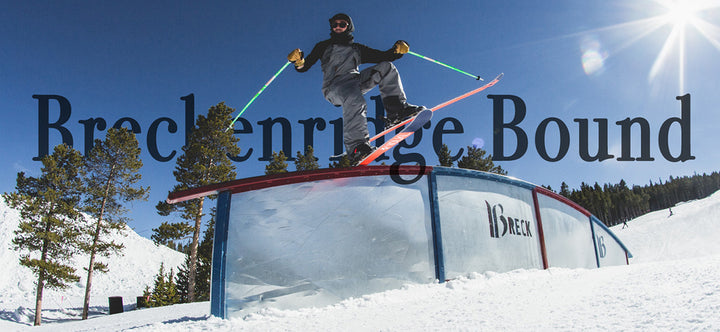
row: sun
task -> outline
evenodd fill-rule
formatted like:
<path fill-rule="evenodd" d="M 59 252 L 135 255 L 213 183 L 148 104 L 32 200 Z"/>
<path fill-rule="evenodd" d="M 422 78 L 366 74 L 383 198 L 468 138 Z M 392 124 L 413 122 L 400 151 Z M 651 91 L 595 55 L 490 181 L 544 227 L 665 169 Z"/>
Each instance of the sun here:
<path fill-rule="evenodd" d="M 694 6 L 690 3 L 686 1 L 671 1 L 673 2 L 660 3 L 667 8 L 667 12 L 664 16 L 664 20 L 665 20 L 670 24 L 674 26 L 682 26 L 688 23 L 693 23 L 697 19 L 696 14 L 698 8 Z"/>
<path fill-rule="evenodd" d="M 685 94 L 685 74 L 686 54 L 696 60 L 700 55 L 688 50 L 686 35 L 691 33 L 698 34 L 720 52 L 720 26 L 716 21 L 705 19 L 720 10 L 720 0 L 650 0 L 643 2 L 642 11 L 652 13 L 649 17 L 584 31 L 577 34 L 584 37 L 581 47 L 583 68 L 588 75 L 602 71 L 604 61 L 607 57 L 626 49 L 633 44 L 657 32 L 668 31 L 655 58 L 652 62 L 647 78 L 648 84 L 653 85 L 664 72 L 677 71 L 677 87 L 679 95 Z M 611 51 L 604 50 L 594 36 L 607 31 L 617 31 L 629 38 L 623 41 Z M 597 47 L 587 49 L 586 44 L 587 39 L 595 41 Z"/>
<path fill-rule="evenodd" d="M 667 66 L 670 59 L 670 55 L 673 51 L 677 54 L 676 63 L 679 75 L 678 80 L 678 89 L 681 94 L 685 92 L 685 75 L 686 49 L 687 47 L 685 38 L 688 28 L 693 28 L 702 35 L 720 51 L 720 45 L 717 38 L 717 26 L 702 19 L 699 15 L 701 12 L 710 8 L 716 8 L 720 6 L 720 1 L 716 0 L 653 0 L 662 7 L 665 13 L 651 19 L 654 23 L 652 30 L 665 26 L 671 27 L 670 33 L 667 37 L 650 70 L 648 77 L 649 82 L 653 82 L 661 71 Z"/>

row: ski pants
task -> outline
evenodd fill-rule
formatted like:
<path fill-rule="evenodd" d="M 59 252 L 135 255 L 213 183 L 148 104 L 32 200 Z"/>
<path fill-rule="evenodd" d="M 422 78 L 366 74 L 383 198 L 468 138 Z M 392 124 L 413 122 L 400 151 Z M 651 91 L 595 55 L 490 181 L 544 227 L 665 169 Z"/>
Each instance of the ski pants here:
<path fill-rule="evenodd" d="M 343 112 L 343 142 L 347 152 L 351 153 L 356 146 L 368 142 L 369 136 L 367 121 L 367 104 L 363 96 L 377 85 L 382 98 L 393 96 L 398 96 L 402 102 L 407 101 L 399 74 L 395 66 L 390 62 L 382 62 L 364 69 L 358 74 L 351 74 L 337 78 L 327 87 L 322 90 L 326 99 L 335 106 L 342 106 Z"/>

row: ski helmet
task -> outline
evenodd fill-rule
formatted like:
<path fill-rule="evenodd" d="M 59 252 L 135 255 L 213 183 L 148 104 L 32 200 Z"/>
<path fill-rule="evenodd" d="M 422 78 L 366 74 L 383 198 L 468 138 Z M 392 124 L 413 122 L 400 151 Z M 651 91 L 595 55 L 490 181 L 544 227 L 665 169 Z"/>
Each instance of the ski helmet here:
<path fill-rule="evenodd" d="M 349 15 L 342 13 L 338 13 L 333 16 L 333 17 L 329 19 L 330 24 L 332 25 L 333 24 L 335 20 L 343 20 L 347 22 L 348 22 L 348 27 L 346 31 L 351 32 L 355 31 L 354 30 L 354 26 L 352 20 Z"/>

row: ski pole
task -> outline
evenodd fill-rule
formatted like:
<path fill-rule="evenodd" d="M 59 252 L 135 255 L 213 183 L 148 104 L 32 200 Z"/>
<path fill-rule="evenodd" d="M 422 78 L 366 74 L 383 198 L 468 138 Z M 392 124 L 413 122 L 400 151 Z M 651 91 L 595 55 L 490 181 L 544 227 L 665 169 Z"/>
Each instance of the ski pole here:
<path fill-rule="evenodd" d="M 471 74 L 459 69 L 446 64 L 420 54 L 410 51 L 407 53 L 421 58 L 426 60 L 443 66 L 456 71 L 474 78 L 477 80 L 484 81 L 480 76 Z"/>
<path fill-rule="evenodd" d="M 234 124 L 238 119 L 255 100 L 259 96 L 274 80 L 282 71 L 284 71 L 287 66 L 291 64 L 289 61 L 284 64 L 282 68 L 275 73 L 264 85 L 252 98 L 242 109 L 238 115 L 234 118 L 228 127 L 225 131 L 232 129 Z"/>

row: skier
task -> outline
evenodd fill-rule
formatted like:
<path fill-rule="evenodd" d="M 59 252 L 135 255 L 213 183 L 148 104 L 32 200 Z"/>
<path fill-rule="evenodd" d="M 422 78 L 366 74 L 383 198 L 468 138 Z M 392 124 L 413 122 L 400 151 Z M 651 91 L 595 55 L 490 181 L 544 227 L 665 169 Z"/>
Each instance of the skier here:
<path fill-rule="evenodd" d="M 400 39 L 388 51 L 381 51 L 354 42 L 354 26 L 350 17 L 341 12 L 329 19 L 331 30 L 331 38 L 317 43 L 306 58 L 300 49 L 293 50 L 288 56 L 288 60 L 293 63 L 298 72 L 306 72 L 320 59 L 323 75 L 322 93 L 331 104 L 343 108 L 343 132 L 345 149 L 352 163 L 356 164 L 374 150 L 368 142 L 369 136 L 366 117 L 367 105 L 363 95 L 378 85 L 386 113 L 385 126 L 387 128 L 419 113 L 426 107 L 407 104 L 406 97 L 398 71 L 391 62 L 400 58 L 409 51 L 408 43 Z M 364 63 L 377 63 L 360 71 L 358 66 Z"/>

